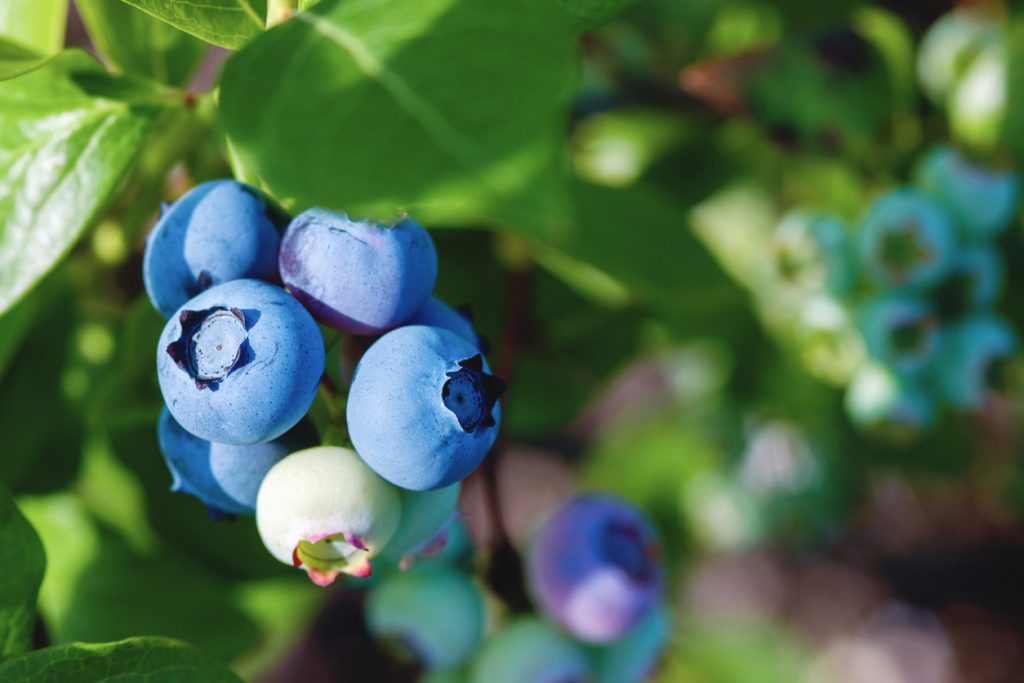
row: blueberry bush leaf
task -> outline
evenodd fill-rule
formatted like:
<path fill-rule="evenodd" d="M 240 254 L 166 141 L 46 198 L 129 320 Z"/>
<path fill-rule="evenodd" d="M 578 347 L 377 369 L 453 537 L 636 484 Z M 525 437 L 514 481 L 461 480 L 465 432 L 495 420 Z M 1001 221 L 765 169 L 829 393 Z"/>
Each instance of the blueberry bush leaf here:
<path fill-rule="evenodd" d="M 570 16 L 576 29 L 582 34 L 596 29 L 635 2 L 637 0 L 558 0 L 559 3 Z"/>
<path fill-rule="evenodd" d="M 221 102 L 223 123 L 242 161 L 259 175 L 280 198 L 296 208 L 321 205 L 388 220 L 407 210 L 422 220 L 448 224 L 487 221 L 532 231 L 555 230 L 563 203 L 563 141 L 570 91 L 576 70 L 575 43 L 566 15 L 553 3 L 534 0 L 360 0 L 326 0 L 259 37 L 227 63 L 222 82 Z"/>
<path fill-rule="evenodd" d="M 44 551 L 40 540 L 29 523 L 19 511 L 10 495 L 0 488 L 0 661 L 29 649 L 36 616 L 36 602 L 45 567 Z M 6 678 L 0 673 L 0 680 L 19 680 Z"/>
<path fill-rule="evenodd" d="M 68 4 L 68 0 L 4 0 L 0 5 L 0 35 L 14 40 L 26 48 L 45 56 L 54 54 L 63 48 Z"/>
<path fill-rule="evenodd" d="M 33 51 L 5 38 L 0 37 L 0 81 L 9 79 L 30 71 L 36 68 L 45 61 L 44 57 Z"/>
<path fill-rule="evenodd" d="M 76 0 L 76 5 L 94 44 L 110 64 L 119 71 L 134 73 L 173 85 L 185 85 L 204 54 L 206 46 L 202 41 L 119 0 Z"/>
<path fill-rule="evenodd" d="M 193 646 L 169 639 L 152 637 L 140 637 L 112 643 L 96 644 L 77 643 L 46 648 L 0 664 L 0 680 L 28 683 L 42 683 L 47 680 L 68 683 L 120 680 L 143 680 L 149 683 L 189 681 L 204 681 L 210 683 L 238 683 L 239 679 L 226 667 L 208 658 Z"/>
<path fill-rule="evenodd" d="M 264 31 L 266 23 L 266 0 L 123 0 L 179 29 L 211 43 L 236 50 Z"/>
<path fill-rule="evenodd" d="M 110 202 L 156 124 L 184 115 L 183 98 L 146 81 L 108 76 L 92 58 L 81 52 L 71 50 L 31 73 L 0 83 L 0 178 L 0 216 L 5 217 L 0 226 L 0 313 L 7 310 L 50 270 Z"/>

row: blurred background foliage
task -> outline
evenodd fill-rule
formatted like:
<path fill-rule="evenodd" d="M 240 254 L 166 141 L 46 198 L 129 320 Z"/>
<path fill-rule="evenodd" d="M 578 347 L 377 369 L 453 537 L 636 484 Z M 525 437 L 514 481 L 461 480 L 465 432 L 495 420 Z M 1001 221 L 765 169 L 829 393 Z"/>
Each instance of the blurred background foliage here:
<path fill-rule="evenodd" d="M 909 442 L 890 443 L 856 431 L 843 409 L 843 388 L 865 353 L 857 331 L 828 311 L 810 316 L 779 278 L 772 239 L 782 214 L 804 205 L 855 224 L 882 190 L 909 180 L 912 164 L 932 143 L 954 141 L 990 164 L 1018 168 L 1024 154 L 1024 127 L 1014 113 L 1024 90 L 1024 13 L 995 1 L 973 3 L 1005 25 L 1004 114 L 975 121 L 962 103 L 948 107 L 923 96 L 916 68 L 924 31 L 954 6 L 949 1 L 640 0 L 611 22 L 579 39 L 580 66 L 564 111 L 543 102 L 538 121 L 554 120 L 567 134 L 514 168 L 546 168 L 554 147 L 565 172 L 551 196 L 527 208 L 473 206 L 467 213 L 426 206 L 441 262 L 437 295 L 455 304 L 468 303 L 509 379 L 500 478 L 505 521 L 519 544 L 558 498 L 578 486 L 624 494 L 650 511 L 664 536 L 678 630 L 657 680 L 688 683 L 935 683 L 1016 681 L 1024 677 L 1024 608 L 1017 580 L 1024 568 L 1024 468 L 1020 457 L 1024 380 L 1019 358 L 1011 363 L 1004 389 L 977 412 L 945 414 L 934 429 Z M 214 523 L 193 499 L 173 493 L 154 435 L 161 401 L 153 366 L 153 347 L 163 323 L 141 292 L 141 248 L 159 203 L 208 178 L 258 173 L 271 151 L 234 148 L 209 90 L 226 54 L 117 0 L 75 0 L 65 26 L 66 4 L 47 0 L 30 13 L 0 6 L 0 36 L 22 42 L 26 54 L 0 43 L 0 77 L 35 65 L 64 44 L 89 47 L 112 72 L 192 88 L 186 102 L 150 104 L 131 158 L 112 158 L 97 184 L 117 190 L 87 202 L 64 238 L 67 255 L 37 283 L 0 317 L 0 478 L 42 540 L 48 563 L 38 602 L 46 643 L 104 642 L 139 635 L 168 636 L 196 644 L 246 678 L 274 680 L 277 665 L 306 630 L 325 597 L 263 551 L 251 519 Z M 1022 227 L 1018 219 L 997 244 L 1009 268 L 999 309 L 1019 331 L 1024 320 Z M 491 524 L 479 480 L 470 480 L 462 503 L 484 566 Z M 0 265 L 24 256 L 10 242 L 17 216 L 0 189 Z M 14 103 L 21 78 L 0 83 L 0 126 L 16 120 Z M 29 76 L 61 88 L 61 68 L 46 64 Z M 313 410 L 322 427 L 335 413 L 321 404 Z M 17 173 L 0 152 L 0 170 Z"/>

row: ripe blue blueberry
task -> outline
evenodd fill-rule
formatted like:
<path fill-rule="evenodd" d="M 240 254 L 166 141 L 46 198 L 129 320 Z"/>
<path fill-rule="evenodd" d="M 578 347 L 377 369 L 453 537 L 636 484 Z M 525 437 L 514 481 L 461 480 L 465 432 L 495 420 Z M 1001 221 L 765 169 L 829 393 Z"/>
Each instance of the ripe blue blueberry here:
<path fill-rule="evenodd" d="M 942 351 L 939 367 L 939 383 L 945 399 L 955 407 L 967 410 L 976 410 L 982 408 L 992 389 L 1000 380 L 999 374 L 1005 363 L 1017 350 L 1019 345 L 1016 335 L 1002 319 L 990 314 L 977 314 L 958 323 L 950 329 Z"/>
<path fill-rule="evenodd" d="M 575 498 L 556 511 L 541 527 L 528 548 L 526 568 L 529 588 L 541 611 L 577 638 L 592 643 L 605 643 L 618 638 L 649 614 L 658 602 L 662 585 L 662 570 L 657 536 L 651 523 L 641 511 L 625 501 L 609 495 L 585 494 Z"/>
<path fill-rule="evenodd" d="M 353 220 L 344 214 L 317 208 L 301 213 L 289 225 L 282 242 L 279 260 L 280 274 L 288 288 L 323 324 L 357 334 L 379 334 L 400 324 L 414 313 L 426 300 L 433 288 L 437 272 L 437 257 L 434 245 L 427 231 L 410 217 L 390 226 L 366 220 Z"/>
<path fill-rule="evenodd" d="M 453 309 L 435 296 L 430 296 L 424 304 L 408 319 L 401 324 L 406 325 L 423 325 L 442 328 L 450 331 L 461 337 L 478 348 L 482 348 L 481 340 L 474 329 L 471 315 L 468 311 Z"/>
<path fill-rule="evenodd" d="M 190 300 L 166 323 L 157 348 L 157 370 L 160 387 L 169 410 L 177 422 L 190 433 L 210 441 L 238 445 L 260 443 L 274 439 L 293 427 L 307 412 L 315 396 L 325 364 L 323 340 L 318 327 L 306 310 L 292 297 L 279 288 L 258 280 L 243 279 L 216 285 Z"/>
<path fill-rule="evenodd" d="M 855 269 L 850 241 L 845 227 L 837 220 L 829 216 L 801 210 L 796 210 L 785 215 L 777 227 L 774 237 L 775 248 L 778 252 L 779 272 L 785 281 L 812 292 L 825 290 L 834 295 L 844 294 L 852 287 L 855 277 Z"/>
<path fill-rule="evenodd" d="M 238 446 L 207 441 L 193 435 L 180 426 L 164 407 L 158 422 L 158 438 L 160 447 L 173 480 L 172 490 L 193 495 L 205 504 L 214 518 L 230 515 L 254 515 L 257 493 L 261 482 L 271 467 L 291 452 L 315 445 L 318 441 L 315 430 L 309 422 L 302 422 L 284 435 L 266 443 Z"/>
<path fill-rule="evenodd" d="M 956 248 L 953 224 L 943 207 L 927 195 L 915 190 L 903 188 L 891 191 L 874 202 L 861 226 L 859 245 L 861 261 L 867 271 L 879 285 L 894 288 L 925 288 L 938 284 L 951 268 Z"/>
<path fill-rule="evenodd" d="M 371 560 L 377 555 L 396 531 L 401 513 L 399 492 L 370 470 L 351 449 L 335 447 L 317 447 L 293 453 L 275 465 L 266 475 L 257 495 L 256 514 L 257 529 L 264 544 L 273 556 L 283 563 L 304 568 L 312 581 L 322 586 L 330 585 L 341 572 L 362 578 L 371 575 Z"/>
<path fill-rule="evenodd" d="M 535 617 L 520 617 L 506 625 L 484 644 L 471 666 L 470 683 L 587 683 L 592 680 L 592 671 L 582 648 L 571 639 L 547 623 Z"/>
<path fill-rule="evenodd" d="M 936 418 L 936 405 L 934 399 L 914 381 L 896 374 L 884 366 L 866 362 L 858 371 L 849 385 L 845 399 L 847 412 L 854 424 L 866 431 L 872 432 L 881 437 L 896 441 L 911 439 L 932 426 Z"/>
<path fill-rule="evenodd" d="M 620 639 L 601 648 L 596 648 L 593 653 L 594 667 L 597 673 L 596 683 L 641 683 L 652 679 L 661 658 L 672 636 L 672 619 L 670 611 L 667 607 L 663 606 L 655 610 Z"/>
<path fill-rule="evenodd" d="M 376 638 L 389 641 L 404 654 L 408 654 L 425 670 L 448 669 L 459 665 L 470 657 L 484 638 L 484 606 L 481 592 L 464 573 L 442 566 L 419 568 L 387 576 L 368 592 L 366 606 L 366 619 L 369 630 Z"/>
<path fill-rule="evenodd" d="M 1005 230 L 1012 221 L 1019 209 L 1021 198 L 1021 183 L 1017 174 L 1009 170 L 993 170 L 970 162 L 958 150 L 941 144 L 924 156 L 916 169 L 915 180 L 917 186 L 940 201 L 963 228 L 967 236 L 976 240 L 989 240 Z"/>
<path fill-rule="evenodd" d="M 920 372 L 930 365 L 938 353 L 941 339 L 939 321 L 929 301 L 912 295 L 893 293 L 872 300 L 865 308 L 862 318 L 862 329 L 868 351 L 875 358 L 887 364 L 898 372 L 910 374 Z"/>
<path fill-rule="evenodd" d="M 371 345 L 357 365 L 351 385 L 347 406 L 347 423 L 354 448 L 370 467 L 387 480 L 403 488 L 424 491 L 448 486 L 464 478 L 479 465 L 496 438 L 500 413 L 497 401 L 506 385 L 493 376 L 477 348 L 448 330 L 425 326 L 407 326 L 390 331 Z"/>
<path fill-rule="evenodd" d="M 427 557 L 435 554 L 443 549 L 448 541 L 447 534 L 447 524 L 455 518 L 461 487 L 460 482 L 440 489 L 422 492 L 400 489 L 402 513 L 398 528 L 383 552 L 383 556 L 400 562 L 404 569 L 410 566 L 417 556 Z"/>
<path fill-rule="evenodd" d="M 167 319 L 190 299 L 211 286 L 236 279 L 249 278 L 276 280 L 278 252 L 281 240 L 280 234 L 288 219 L 257 190 L 233 180 L 218 180 L 204 183 L 193 188 L 165 211 L 147 239 L 143 263 L 143 277 L 145 288 L 154 307 Z"/>

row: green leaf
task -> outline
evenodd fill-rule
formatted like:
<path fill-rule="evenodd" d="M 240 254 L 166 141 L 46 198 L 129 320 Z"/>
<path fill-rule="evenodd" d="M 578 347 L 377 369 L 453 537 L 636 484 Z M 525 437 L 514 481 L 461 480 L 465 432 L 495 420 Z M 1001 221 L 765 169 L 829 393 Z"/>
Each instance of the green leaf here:
<path fill-rule="evenodd" d="M 168 84 L 181 86 L 186 84 L 205 52 L 206 46 L 202 41 L 119 0 L 74 0 L 93 42 L 111 65 L 121 71 L 143 75 Z"/>
<path fill-rule="evenodd" d="M 206 41 L 227 48 L 238 49 L 265 30 L 266 22 L 266 0 L 122 0 L 182 30 Z"/>
<path fill-rule="evenodd" d="M 0 4 L 0 36 L 11 38 L 27 48 L 44 56 L 52 55 L 60 51 L 64 44 L 68 0 L 3 0 Z"/>
<path fill-rule="evenodd" d="M 29 523 L 20 512 L 7 492 L 0 487 L 0 660 L 25 651 L 29 649 L 35 621 L 37 596 L 45 568 L 45 558 L 41 542 Z M 0 680 L 21 680 L 8 678 L 0 674 Z"/>
<path fill-rule="evenodd" d="M 0 680 L 28 683 L 92 683 L 135 680 L 150 683 L 182 683 L 188 681 L 202 681 L 206 683 L 239 683 L 240 679 L 224 666 L 211 660 L 194 647 L 171 639 L 144 637 L 103 644 L 73 644 L 51 647 L 14 659 L 0 666 Z"/>
<path fill-rule="evenodd" d="M 595 29 L 606 23 L 637 0 L 557 0 L 571 18 L 579 33 L 586 33 Z"/>
<path fill-rule="evenodd" d="M 153 125 L 183 113 L 181 96 L 167 93 L 147 82 L 108 76 L 96 62 L 83 52 L 70 51 L 52 60 L 48 65 L 16 79 L 0 82 L 0 200 L 0 283 L 0 313 L 7 310 L 53 267 L 106 206 L 130 170 Z"/>
<path fill-rule="evenodd" d="M 47 60 L 35 52 L 7 39 L 0 38 L 0 81 L 9 79 L 31 71 Z"/>
<path fill-rule="evenodd" d="M 562 211 L 563 143 L 569 98 L 575 74 L 575 41 L 562 11 L 546 0 L 351 0 L 344 2 L 327 0 L 287 21 L 250 44 L 226 64 L 221 93 L 222 120 L 242 161 L 262 177 L 279 198 L 300 208 L 317 204 L 390 219 L 407 210 L 427 222 L 465 223 L 472 221 L 498 222 L 534 232 L 557 231 Z"/>

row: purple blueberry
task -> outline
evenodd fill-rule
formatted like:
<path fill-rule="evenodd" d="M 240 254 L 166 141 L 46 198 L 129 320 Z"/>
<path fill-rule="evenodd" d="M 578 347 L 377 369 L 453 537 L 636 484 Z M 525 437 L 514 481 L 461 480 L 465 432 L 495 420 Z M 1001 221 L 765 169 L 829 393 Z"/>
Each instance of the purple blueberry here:
<path fill-rule="evenodd" d="M 892 288 L 926 288 L 938 284 L 949 271 L 956 251 L 953 223 L 942 205 L 932 198 L 916 190 L 902 188 L 891 191 L 877 200 L 871 207 L 860 229 L 860 256 L 866 270 L 879 285 Z"/>
<path fill-rule="evenodd" d="M 306 310 L 292 297 L 278 287 L 256 280 L 241 279 L 214 286 L 188 302 L 166 323 L 157 348 L 157 371 L 161 390 L 170 413 L 184 429 L 205 440 L 236 445 L 262 443 L 278 437 L 295 425 L 307 412 L 315 396 L 324 367 L 324 345 L 318 326 Z"/>
<path fill-rule="evenodd" d="M 605 643 L 618 638 L 648 615 L 658 602 L 662 586 L 662 570 L 658 540 L 652 523 L 641 511 L 624 500 L 609 495 L 585 494 L 575 498 L 556 511 L 543 525 L 529 546 L 527 557 L 527 576 L 530 590 L 541 610 L 577 638 L 592 643 Z"/>
<path fill-rule="evenodd" d="M 412 219 L 406 218 L 391 226 L 367 220 L 354 220 L 342 213 L 316 208 L 302 213 L 289 224 L 282 242 L 279 260 L 280 274 L 288 288 L 321 322 L 332 327 L 357 334 L 379 334 L 400 324 L 422 306 L 433 289 L 437 272 L 437 257 L 434 245 L 427 231 Z"/>
<path fill-rule="evenodd" d="M 478 349 L 463 339 L 444 329 L 422 326 L 406 326 L 389 332 L 372 344 L 357 365 L 351 385 L 347 406 L 347 423 L 354 448 L 369 466 L 385 479 L 400 487 L 417 491 L 427 491 L 451 485 L 465 477 L 477 467 L 493 444 L 497 434 L 500 411 L 497 401 L 506 385 L 493 376 Z"/>
<path fill-rule="evenodd" d="M 198 185 L 165 210 L 147 239 L 143 263 L 143 277 L 145 288 L 155 308 L 167 319 L 190 299 L 211 286 L 242 278 L 277 280 L 277 262 L 282 230 L 288 219 L 256 189 L 232 180 L 215 180 Z"/>
<path fill-rule="evenodd" d="M 261 444 L 238 446 L 207 441 L 193 435 L 180 426 L 164 407 L 158 423 L 158 437 L 161 450 L 173 479 L 172 490 L 193 495 L 208 507 L 211 516 L 218 518 L 227 515 L 254 515 L 258 489 L 266 473 L 279 461 L 292 452 L 318 444 L 318 438 L 311 424 L 304 421 L 277 439 Z"/>

